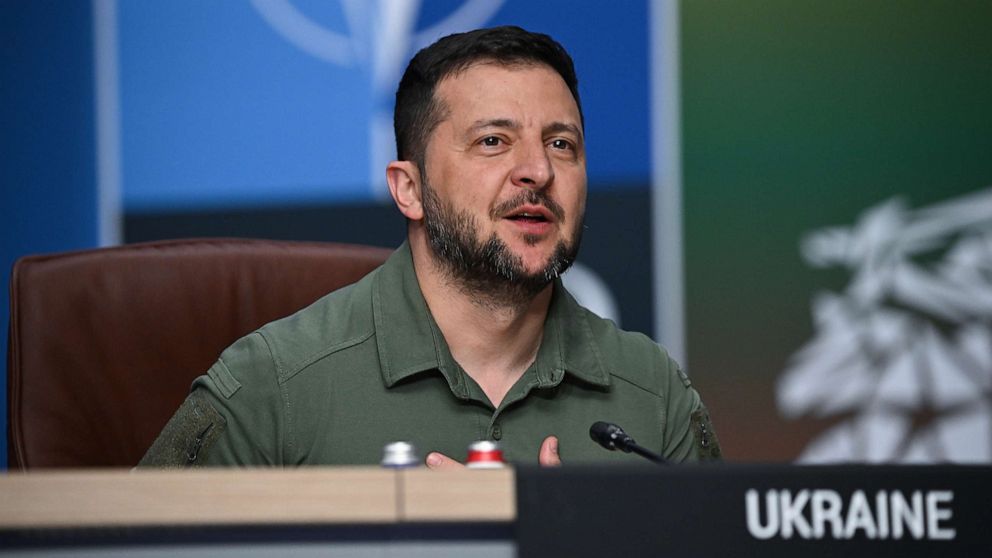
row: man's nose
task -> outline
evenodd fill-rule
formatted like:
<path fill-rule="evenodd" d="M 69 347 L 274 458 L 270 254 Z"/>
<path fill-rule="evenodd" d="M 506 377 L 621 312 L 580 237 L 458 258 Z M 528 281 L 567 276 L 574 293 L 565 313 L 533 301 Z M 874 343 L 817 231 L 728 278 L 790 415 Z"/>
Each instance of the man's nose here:
<path fill-rule="evenodd" d="M 519 187 L 535 190 L 546 188 L 554 180 L 554 169 L 542 140 L 518 145 L 516 165 L 511 174 L 511 180 L 513 184 Z"/>

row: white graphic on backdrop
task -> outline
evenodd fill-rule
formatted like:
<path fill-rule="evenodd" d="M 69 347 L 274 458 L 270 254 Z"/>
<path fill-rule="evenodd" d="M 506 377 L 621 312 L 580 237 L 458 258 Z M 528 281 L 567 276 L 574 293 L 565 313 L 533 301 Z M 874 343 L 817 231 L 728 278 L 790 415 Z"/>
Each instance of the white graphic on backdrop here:
<path fill-rule="evenodd" d="M 853 461 L 882 462 L 992 462 L 992 188 L 980 192 L 914 211 L 896 198 L 866 210 L 854 226 L 820 229 L 803 240 L 801 249 L 806 262 L 815 267 L 844 267 L 852 273 L 843 293 L 822 292 L 812 302 L 815 336 L 795 354 L 778 384 L 778 406 L 785 417 L 835 417 L 840 422 L 811 442 L 799 459 L 804 462 Z"/>
<path fill-rule="evenodd" d="M 567 290 L 571 293 L 578 303 L 601 317 L 611 320 L 619 327 L 621 326 L 619 306 L 609 286 L 594 270 L 576 261 L 562 277 L 562 281 Z"/>
<path fill-rule="evenodd" d="M 422 30 L 415 29 L 421 6 L 421 0 L 339 0 L 348 25 L 348 30 L 338 31 L 328 29 L 301 12 L 290 0 L 251 0 L 251 4 L 267 23 L 289 43 L 320 60 L 339 66 L 353 68 L 368 68 L 376 108 L 370 118 L 369 183 L 375 197 L 388 197 L 383 170 L 396 154 L 392 124 L 392 107 L 395 88 L 410 57 L 418 50 L 430 44 L 442 36 L 483 26 L 502 6 L 504 0 L 467 0 L 450 14 L 434 25 Z"/>

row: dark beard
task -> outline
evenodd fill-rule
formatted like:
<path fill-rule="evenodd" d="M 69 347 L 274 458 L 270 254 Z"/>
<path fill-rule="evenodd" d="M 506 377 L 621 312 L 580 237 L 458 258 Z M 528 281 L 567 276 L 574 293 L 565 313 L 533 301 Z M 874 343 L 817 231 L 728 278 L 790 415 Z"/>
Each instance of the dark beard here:
<path fill-rule="evenodd" d="M 474 296 L 481 303 L 493 306 L 517 306 L 527 303 L 550 283 L 569 268 L 576 258 L 581 238 L 582 220 L 577 221 L 571 244 L 560 241 L 543 269 L 535 273 L 526 273 L 521 257 L 512 253 L 508 246 L 494 233 L 484 242 L 476 234 L 477 227 L 475 217 L 465 212 L 460 212 L 440 200 L 426 181 L 423 185 L 424 222 L 428 240 L 435 258 L 464 293 Z M 493 210 L 491 217 L 495 219 L 524 203 L 541 204 L 561 221 L 564 215 L 562 208 L 542 191 L 527 190 L 523 195 L 501 204 Z M 525 242 L 532 245 L 539 241 L 539 237 L 526 237 Z"/>

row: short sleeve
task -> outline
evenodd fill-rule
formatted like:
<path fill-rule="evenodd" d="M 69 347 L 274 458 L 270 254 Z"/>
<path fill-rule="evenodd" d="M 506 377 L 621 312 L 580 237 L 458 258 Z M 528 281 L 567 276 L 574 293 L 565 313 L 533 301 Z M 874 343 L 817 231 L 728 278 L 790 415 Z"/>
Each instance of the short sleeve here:
<path fill-rule="evenodd" d="M 287 440 L 289 431 L 285 398 L 269 347 L 261 334 L 256 332 L 239 340 L 225 350 L 206 374 L 197 378 L 192 385 L 191 394 L 177 411 L 141 462 L 140 466 L 174 467 L 179 466 L 219 466 L 280 465 L 286 462 Z"/>
<path fill-rule="evenodd" d="M 688 377 L 677 363 L 668 356 L 666 374 L 667 382 L 666 390 L 665 429 L 664 435 L 665 443 L 663 455 L 668 461 L 677 462 L 720 459 L 721 455 L 718 441 L 707 411 L 698 393 L 693 387 Z"/>

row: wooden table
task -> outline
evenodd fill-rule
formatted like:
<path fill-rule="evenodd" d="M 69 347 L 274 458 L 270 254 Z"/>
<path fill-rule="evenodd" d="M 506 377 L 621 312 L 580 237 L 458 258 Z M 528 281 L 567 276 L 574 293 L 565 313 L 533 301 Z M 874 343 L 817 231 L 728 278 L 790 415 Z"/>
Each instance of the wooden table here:
<path fill-rule="evenodd" d="M 91 556 L 95 546 L 103 553 L 110 552 L 101 545 L 126 546 L 126 554 L 149 556 L 172 555 L 199 556 L 213 554 L 219 540 L 235 551 L 259 556 L 285 555 L 287 547 L 300 554 L 300 532 L 308 543 L 301 548 L 320 554 L 345 549 L 348 556 L 387 556 L 409 554 L 412 543 L 419 552 L 429 547 L 432 554 L 455 556 L 466 553 L 508 557 L 513 555 L 512 524 L 516 516 L 515 477 L 513 469 L 436 472 L 423 469 L 321 468 L 291 469 L 210 469 L 188 470 L 61 470 L 0 475 L 0 537 L 0 556 L 47 549 L 52 539 L 63 555 Z M 497 535 L 486 534 L 477 542 L 457 526 L 498 526 Z M 257 532 L 268 532 L 267 545 L 247 544 L 246 539 L 258 540 Z"/>

